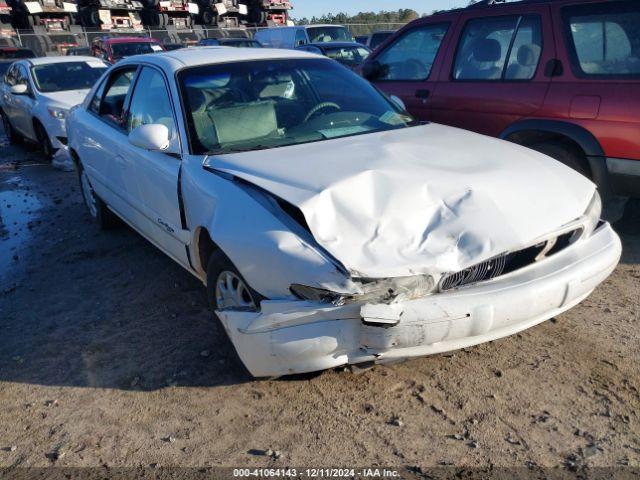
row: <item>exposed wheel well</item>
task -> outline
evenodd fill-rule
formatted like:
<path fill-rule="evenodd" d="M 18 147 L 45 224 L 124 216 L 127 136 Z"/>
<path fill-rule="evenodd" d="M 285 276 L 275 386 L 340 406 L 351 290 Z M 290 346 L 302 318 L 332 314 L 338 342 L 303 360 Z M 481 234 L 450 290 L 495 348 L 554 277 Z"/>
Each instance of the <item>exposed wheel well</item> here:
<path fill-rule="evenodd" d="M 203 227 L 200 227 L 196 235 L 196 243 L 198 258 L 196 267 L 206 276 L 209 259 L 214 251 L 220 250 L 220 249 L 211 238 L 207 229 Z"/>
<path fill-rule="evenodd" d="M 78 165 L 80 161 L 78 154 L 71 148 L 69 148 L 69 152 L 72 159 L 76 165 Z"/>
<path fill-rule="evenodd" d="M 540 130 L 524 130 L 513 133 L 504 139 L 527 147 L 542 143 L 553 143 L 562 145 L 565 148 L 575 154 L 579 161 L 584 167 L 590 178 L 594 177 L 586 154 L 582 147 L 574 140 L 568 136 L 560 133 Z"/>

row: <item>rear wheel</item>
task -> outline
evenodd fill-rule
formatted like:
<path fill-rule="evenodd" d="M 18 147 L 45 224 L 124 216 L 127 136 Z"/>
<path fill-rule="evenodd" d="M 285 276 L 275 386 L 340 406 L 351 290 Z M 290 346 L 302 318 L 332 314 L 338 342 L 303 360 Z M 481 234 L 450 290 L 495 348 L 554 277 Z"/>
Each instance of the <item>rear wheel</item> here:
<path fill-rule="evenodd" d="M 547 141 L 527 146 L 530 148 L 553 158 L 573 169 L 587 178 L 591 178 L 591 172 L 583 152 L 579 149 L 571 144 L 559 141 Z"/>
<path fill-rule="evenodd" d="M 86 206 L 91 216 L 98 224 L 100 228 L 104 230 L 112 228 L 119 223 L 118 219 L 113 212 L 111 212 L 107 206 L 95 193 L 92 187 L 88 176 L 84 168 L 80 162 L 78 162 L 77 167 L 79 178 L 81 192 Z"/>
<path fill-rule="evenodd" d="M 12 126 L 7 115 L 2 111 L 2 121 L 4 130 L 10 144 L 17 144 L 21 142 L 22 138 L 15 130 Z"/>

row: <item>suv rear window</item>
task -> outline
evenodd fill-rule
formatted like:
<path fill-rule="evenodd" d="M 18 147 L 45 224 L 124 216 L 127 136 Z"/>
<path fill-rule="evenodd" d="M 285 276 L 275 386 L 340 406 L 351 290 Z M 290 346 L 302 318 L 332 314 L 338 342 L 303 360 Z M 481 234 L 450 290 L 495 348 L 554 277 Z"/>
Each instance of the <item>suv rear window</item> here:
<path fill-rule="evenodd" d="M 636 0 L 627 0 L 618 2 L 607 2 L 602 4 L 565 7 L 562 12 L 568 39 L 570 53 L 574 74 L 583 77 L 593 77 L 636 78 L 640 77 L 640 3 Z"/>

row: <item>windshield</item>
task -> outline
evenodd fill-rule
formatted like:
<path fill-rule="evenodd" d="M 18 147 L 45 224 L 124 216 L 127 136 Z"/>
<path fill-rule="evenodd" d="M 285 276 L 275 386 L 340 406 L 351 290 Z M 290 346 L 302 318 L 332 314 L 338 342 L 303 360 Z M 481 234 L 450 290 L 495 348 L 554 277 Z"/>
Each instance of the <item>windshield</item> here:
<path fill-rule="evenodd" d="M 178 76 L 189 126 L 192 152 L 196 154 L 218 154 L 279 147 L 407 127 L 416 124 L 408 114 L 400 110 L 369 83 L 351 71 L 330 60 L 322 59 L 293 59 L 243 62 L 190 68 L 182 71 Z"/>
<path fill-rule="evenodd" d="M 135 55 L 152 53 L 162 51 L 160 45 L 148 42 L 132 42 L 130 43 L 115 43 L 111 45 L 111 51 L 112 49 L 114 59 L 121 59 L 121 58 Z"/>
<path fill-rule="evenodd" d="M 308 27 L 307 32 L 311 43 L 319 43 L 339 41 L 354 41 L 354 40 L 351 34 L 345 27 L 339 26 L 323 26 L 321 27 Z"/>
<path fill-rule="evenodd" d="M 260 43 L 254 40 L 233 40 L 231 41 L 223 42 L 222 45 L 227 46 L 245 48 L 261 48 L 262 46 Z"/>
<path fill-rule="evenodd" d="M 378 32 L 371 35 L 371 41 L 369 46 L 372 50 L 375 49 L 388 38 L 394 33 L 392 32 Z"/>
<path fill-rule="evenodd" d="M 71 90 L 90 89 L 105 71 L 107 67 L 102 61 L 97 59 L 93 61 L 85 61 L 56 63 L 44 65 L 40 65 L 32 67 L 32 72 L 35 85 L 39 91 L 44 93 Z"/>
<path fill-rule="evenodd" d="M 369 50 L 363 47 L 353 46 L 355 47 L 325 47 L 324 50 L 326 56 L 349 66 L 356 66 L 362 64 L 364 61 L 370 54 Z"/>

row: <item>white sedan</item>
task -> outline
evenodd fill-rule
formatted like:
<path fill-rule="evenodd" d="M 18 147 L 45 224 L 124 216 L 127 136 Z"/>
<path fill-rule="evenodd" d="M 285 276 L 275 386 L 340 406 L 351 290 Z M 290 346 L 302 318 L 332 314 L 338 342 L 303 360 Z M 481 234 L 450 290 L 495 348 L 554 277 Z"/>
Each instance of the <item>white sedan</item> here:
<path fill-rule="evenodd" d="M 0 88 L 0 106 L 5 132 L 12 143 L 25 139 L 38 143 L 48 160 L 66 143 L 65 118 L 70 108 L 82 102 L 90 89 L 106 70 L 107 66 L 103 61 L 92 57 L 73 56 L 75 57 L 45 57 L 20 60 L 13 63 L 5 75 Z"/>
<path fill-rule="evenodd" d="M 555 160 L 517 145 L 437 124 L 423 125 L 357 75 L 333 61 L 303 52 L 213 47 L 128 58 L 113 67 L 68 118 L 69 145 L 78 168 L 83 195 L 91 215 L 105 228 L 116 214 L 205 284 L 210 302 L 251 374 L 262 377 L 314 371 L 349 364 L 382 363 L 457 349 L 511 335 L 557 315 L 578 304 L 613 271 L 621 255 L 621 242 L 610 226 L 600 220 L 601 204 L 594 184 Z"/>

